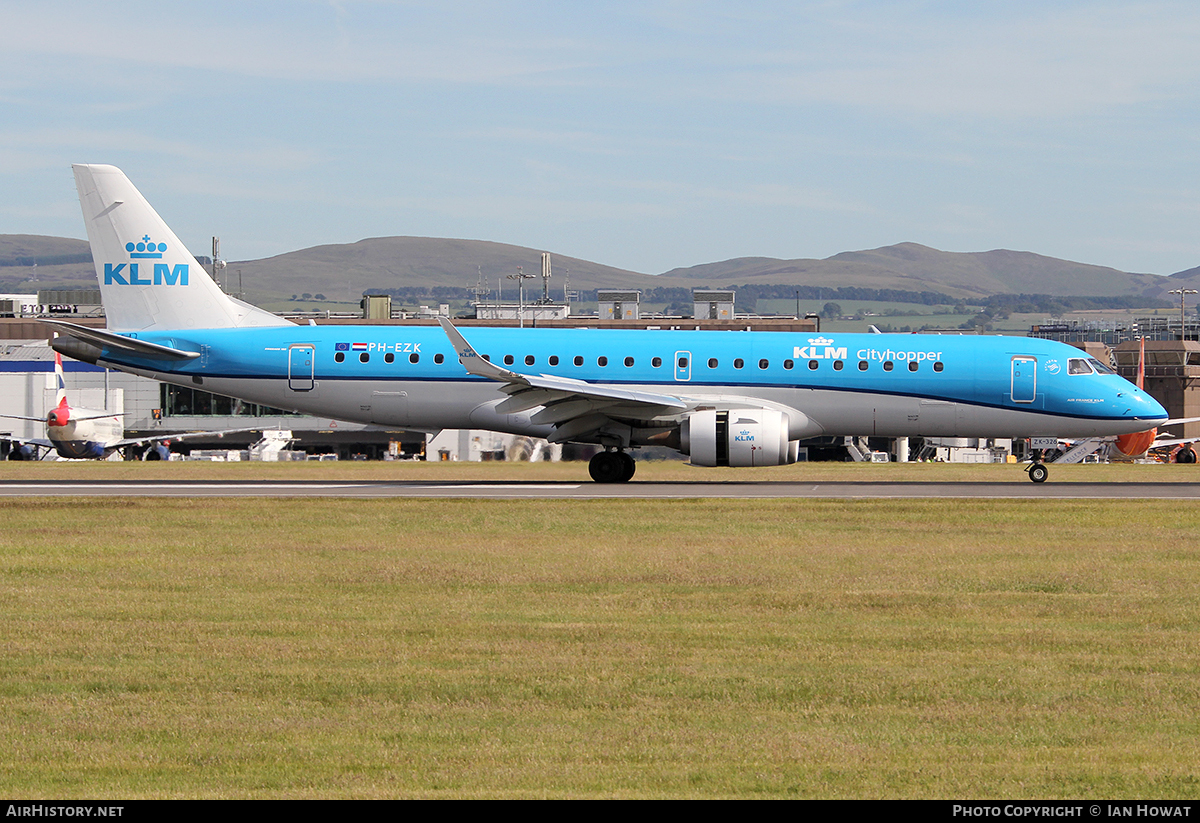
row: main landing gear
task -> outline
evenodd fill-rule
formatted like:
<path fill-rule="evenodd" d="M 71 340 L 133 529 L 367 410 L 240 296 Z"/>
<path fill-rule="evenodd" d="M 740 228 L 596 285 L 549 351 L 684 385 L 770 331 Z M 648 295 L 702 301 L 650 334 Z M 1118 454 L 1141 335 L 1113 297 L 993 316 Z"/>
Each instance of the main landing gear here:
<path fill-rule="evenodd" d="M 621 483 L 629 481 L 635 473 L 636 465 L 633 457 L 623 451 L 605 451 L 594 454 L 589 463 L 589 474 L 596 483 Z"/>

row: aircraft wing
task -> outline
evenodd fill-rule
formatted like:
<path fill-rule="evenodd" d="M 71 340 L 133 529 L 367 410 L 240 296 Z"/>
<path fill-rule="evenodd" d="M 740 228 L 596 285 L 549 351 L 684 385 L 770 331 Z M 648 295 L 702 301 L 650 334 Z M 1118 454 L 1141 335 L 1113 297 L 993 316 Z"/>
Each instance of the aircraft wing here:
<path fill-rule="evenodd" d="M 0 439 L 11 442 L 34 445 L 44 448 L 54 449 L 55 445 L 52 441 L 42 438 L 22 438 L 9 435 L 1 435 Z M 36 419 L 40 420 L 42 418 L 21 418 L 24 419 Z"/>
<path fill-rule="evenodd" d="M 549 439 L 553 442 L 565 442 L 599 430 L 616 418 L 649 418 L 689 409 L 689 403 L 678 396 L 617 388 L 553 375 L 529 375 L 503 368 L 483 358 L 447 318 L 439 317 L 439 322 L 468 373 L 504 383 L 500 390 L 511 396 L 496 407 L 496 411 L 503 414 L 520 412 L 541 406 L 545 407 L 530 418 L 534 424 L 554 424 L 557 430 Z"/>
<path fill-rule="evenodd" d="M 241 429 L 231 429 L 215 431 L 208 431 L 190 432 L 178 434 L 167 434 L 147 437 L 123 439 L 114 443 L 108 444 L 108 448 L 123 448 L 130 445 L 138 445 L 155 442 L 181 440 L 198 437 L 222 437 L 229 434 L 242 433 L 262 430 L 258 428 L 243 428 Z"/>
<path fill-rule="evenodd" d="M 72 414 L 71 419 L 77 421 L 84 420 L 103 419 L 113 417 L 122 417 L 123 413 L 101 413 L 103 414 L 80 415 Z M 9 419 L 16 419 L 46 423 L 46 416 L 34 417 L 15 415 L 0 414 L 0 418 Z"/>
<path fill-rule="evenodd" d="M 1161 423 L 1156 424 L 1158 428 L 1174 425 L 1180 425 L 1200 421 L 1200 417 L 1192 417 L 1188 418 L 1169 419 Z"/>

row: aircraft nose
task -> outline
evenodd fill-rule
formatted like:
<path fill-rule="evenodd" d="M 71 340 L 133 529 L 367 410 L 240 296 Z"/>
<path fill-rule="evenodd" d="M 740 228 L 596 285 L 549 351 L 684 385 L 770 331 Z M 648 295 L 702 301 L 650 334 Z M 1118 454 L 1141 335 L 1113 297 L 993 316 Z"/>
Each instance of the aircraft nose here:
<path fill-rule="evenodd" d="M 1141 420 L 1152 420 L 1168 417 L 1168 413 L 1160 403 L 1143 390 L 1134 390 L 1136 391 L 1122 393 L 1119 398 L 1128 401 L 1129 407 L 1125 415 L 1131 418 Z"/>
<path fill-rule="evenodd" d="M 1152 415 L 1156 417 L 1168 417 L 1169 415 L 1164 406 L 1162 405 L 1155 399 L 1148 396 L 1149 406 L 1153 409 Z"/>

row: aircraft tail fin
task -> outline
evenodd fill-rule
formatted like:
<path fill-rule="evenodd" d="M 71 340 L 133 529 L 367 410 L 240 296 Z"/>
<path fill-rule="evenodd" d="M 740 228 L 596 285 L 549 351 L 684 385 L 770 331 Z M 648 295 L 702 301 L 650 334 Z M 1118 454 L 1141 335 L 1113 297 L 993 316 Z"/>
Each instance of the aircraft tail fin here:
<path fill-rule="evenodd" d="M 56 392 L 55 404 L 57 408 L 62 409 L 67 408 L 66 389 L 64 374 L 61 356 L 56 350 L 55 355 L 55 362 Z"/>
<path fill-rule="evenodd" d="M 1137 389 L 1144 389 L 1145 373 L 1145 339 L 1143 336 L 1140 340 L 1140 348 L 1136 383 Z"/>
<path fill-rule="evenodd" d="M 113 166 L 76 164 L 73 169 L 109 329 L 123 331 L 166 329 L 220 328 L 291 325 L 289 321 L 224 294 L 122 171 Z"/>

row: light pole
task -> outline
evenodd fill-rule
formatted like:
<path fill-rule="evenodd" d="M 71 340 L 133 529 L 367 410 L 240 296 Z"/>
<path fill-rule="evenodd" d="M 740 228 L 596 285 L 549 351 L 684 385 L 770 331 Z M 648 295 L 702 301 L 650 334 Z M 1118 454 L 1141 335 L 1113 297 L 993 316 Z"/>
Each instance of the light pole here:
<path fill-rule="evenodd" d="M 525 279 L 530 279 L 535 276 L 531 274 L 524 274 L 522 267 L 518 266 L 517 274 L 513 275 L 508 275 L 507 279 L 517 281 L 519 290 L 519 306 L 518 310 L 519 320 L 519 326 L 523 329 L 523 283 Z"/>
<path fill-rule="evenodd" d="M 1185 299 L 1187 294 L 1198 294 L 1200 291 L 1193 289 L 1181 289 L 1172 290 L 1167 293 L 1172 294 L 1180 294 L 1180 312 L 1181 320 L 1180 341 L 1186 340 L 1185 333 Z"/>

